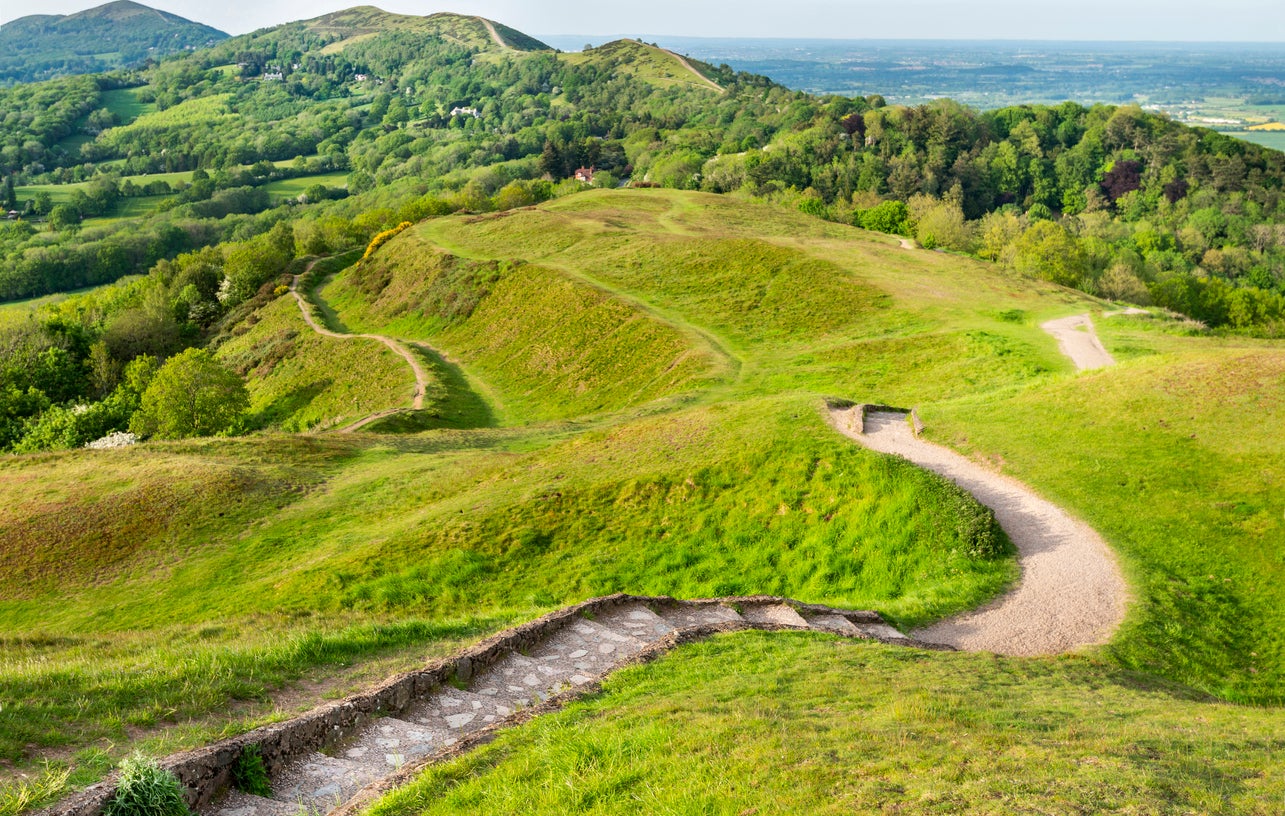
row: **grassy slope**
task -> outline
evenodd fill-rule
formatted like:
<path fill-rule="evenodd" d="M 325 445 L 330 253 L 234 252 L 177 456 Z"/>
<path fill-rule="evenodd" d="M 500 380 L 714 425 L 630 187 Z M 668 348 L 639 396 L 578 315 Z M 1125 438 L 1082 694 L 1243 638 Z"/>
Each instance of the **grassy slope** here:
<path fill-rule="evenodd" d="M 1153 374 L 1126 382 L 1144 397 L 1157 390 L 1170 363 L 1203 355 L 1234 359 L 1243 343 L 1192 340 L 1124 324 L 1108 327 L 1108 344 L 1139 360 L 1113 372 L 1073 378 L 1038 321 L 1095 305 L 1081 295 L 1000 275 L 989 267 L 936 253 L 908 253 L 881 239 L 772 208 L 667 191 L 594 192 L 503 217 L 441 219 L 421 226 L 387 245 L 367 270 L 347 273 L 321 291 L 345 324 L 433 342 L 452 356 L 457 390 L 472 389 L 470 405 L 516 427 L 442 432 L 404 439 L 261 439 L 154 446 L 119 454 L 136 467 L 108 470 L 84 452 L 10 460 L 0 474 L 8 517 L 0 517 L 0 541 L 12 530 L 66 549 L 128 538 L 133 549 L 89 574 L 68 573 L 12 586 L 0 606 L 0 629 L 45 643 L 50 666 L 68 659 L 76 689 L 91 688 L 105 667 L 77 664 L 63 638 L 131 639 L 156 650 L 180 632 L 266 621 L 301 636 L 331 617 L 350 625 L 446 620 L 476 629 L 616 588 L 692 596 L 760 590 L 885 611 L 909 625 L 976 603 L 1008 580 L 1010 563 L 965 560 L 931 480 L 858 449 L 828 430 L 818 414 L 822 394 L 921 405 L 936 435 L 975 442 L 979 456 L 1005 450 L 1005 464 L 1100 526 L 1137 576 L 1199 576 L 1189 542 L 1170 549 L 1134 538 L 1110 512 L 1109 485 L 1064 491 L 1061 476 L 1033 465 L 1050 446 L 1064 455 L 1116 445 L 1128 415 L 1095 385 L 1152 364 Z M 1128 662 L 1256 699 L 1269 699 L 1279 653 L 1260 648 L 1245 683 L 1226 681 L 1255 646 L 1230 637 L 1226 594 L 1211 594 L 1205 619 L 1190 620 L 1215 658 L 1189 671 L 1181 644 L 1160 639 L 1168 619 L 1165 596 L 1139 581 L 1140 601 L 1113 650 Z M 118 721 L 165 722 L 145 661 L 129 672 L 140 692 L 111 718 L 97 709 L 32 725 L 20 705 L 3 707 L 3 752 L 102 734 L 123 738 Z M 1270 549 L 1254 554 L 1227 524 L 1238 510 L 1214 506 L 1191 535 L 1229 536 L 1219 554 L 1245 571 L 1265 569 L 1261 580 L 1240 590 L 1260 610 L 1273 596 Z M 191 500 L 141 533 L 129 497 L 183 489 L 188 480 L 218 486 L 198 464 L 245 479 L 235 496 Z M 1194 477 L 1202 490 L 1215 478 L 1230 496 L 1248 479 L 1280 473 L 1275 461 L 1226 459 Z M 1047 422 L 1050 407 L 1078 388 L 1094 396 L 1095 424 Z M 202 684 L 199 709 L 272 686 L 231 668 L 244 690 Z M 688 378 L 651 389 L 655 364 L 684 358 L 702 361 Z M 9 662 L 0 697 L 26 685 L 30 663 Z M 1149 504 L 1160 525 L 1189 523 L 1174 501 Z M 1131 472 L 1154 479 L 1174 460 L 1144 457 L 1130 463 Z M 100 511 L 92 530 L 68 527 L 88 498 Z M 528 352 L 542 342 L 558 366 L 541 370 Z M 546 382 L 548 370 L 575 372 L 556 389 Z M 1046 672 L 1048 661 L 1013 661 L 1025 671 Z M 1000 402 L 1013 411 L 1013 424 L 986 407 Z M 1249 434 L 1250 446 L 1271 433 L 1266 423 Z M 1269 377 L 1256 386 L 1269 397 L 1280 385 Z M 1265 749 L 1249 746 L 1246 762 L 1262 762 Z M 532 263 L 505 267 L 490 260 L 516 257 Z M 1278 628 L 1263 632 L 1263 643 L 1279 642 Z M 610 367 L 619 354 L 632 355 L 629 366 Z M 51 693 L 51 706 L 75 700 Z"/>
<path fill-rule="evenodd" d="M 304 322 L 294 297 L 285 294 L 268 303 L 234 331 L 235 336 L 218 348 L 219 358 L 247 379 L 251 397 L 251 422 L 254 427 L 271 427 L 293 432 L 338 427 L 378 411 L 410 405 L 415 385 L 414 375 L 404 360 L 378 341 L 361 339 L 336 339 L 318 335 Z"/>
<path fill-rule="evenodd" d="M 1119 369 L 1071 378 L 1056 375 L 1071 368 L 1037 325 L 1049 316 L 1101 308 L 1083 295 L 997 275 L 987 266 L 936 253 L 913 253 L 852 240 L 855 231 L 726 200 L 656 194 L 650 206 L 613 207 L 632 193 L 604 193 L 572 198 L 479 227 L 452 220 L 431 222 L 432 235 L 459 252 L 487 258 L 516 242 L 544 265 L 565 265 L 709 328 L 732 353 L 742 357 L 741 394 L 805 390 L 918 407 L 937 437 L 998 463 L 1095 524 L 1124 557 L 1139 595 L 1128 626 L 1111 648 L 1124 661 L 1233 698 L 1278 701 L 1285 664 L 1285 568 L 1280 547 L 1285 507 L 1273 487 L 1285 479 L 1278 417 L 1285 390 L 1280 353 L 1263 342 L 1183 338 L 1143 322 L 1105 322 L 1102 330 L 1127 363 Z M 646 252 L 629 251 L 631 228 L 654 232 Z M 699 200 L 709 207 L 698 214 L 690 209 Z"/>
<path fill-rule="evenodd" d="M 690 392 L 714 381 L 726 366 L 713 351 L 641 310 L 581 282 L 542 267 L 468 263 L 437 250 L 414 231 L 385 248 L 367 265 L 351 268 L 321 292 L 338 312 L 343 325 L 358 331 L 378 330 L 448 349 L 500 393 L 511 421 L 560 419 L 616 410 L 672 395 Z"/>
<path fill-rule="evenodd" d="M 881 609 L 910 624 L 974 604 L 1012 577 L 1009 563 L 967 560 L 929 479 L 860 451 L 825 428 L 815 395 L 748 394 L 745 402 L 696 397 L 703 386 L 724 395 L 741 369 L 719 351 L 721 341 L 554 268 L 525 266 L 503 272 L 467 318 L 449 323 L 403 313 L 389 321 L 413 336 L 452 341 L 445 349 L 499 396 L 496 414 L 525 426 L 511 429 L 437 433 L 417 440 L 263 440 L 206 443 L 193 458 L 174 446 L 154 445 L 119 454 L 138 467 L 106 469 L 88 452 L 12 459 L 0 479 L 11 513 L 1 524 L 6 542 L 19 533 L 45 564 L 80 546 L 96 570 L 53 573 L 11 587 L 0 607 L 3 628 L 16 635 L 58 639 L 94 632 L 161 644 L 173 637 L 172 627 L 235 626 L 248 617 L 301 621 L 318 612 L 380 623 L 418 615 L 454 619 L 466 608 L 472 621 L 508 619 L 618 588 L 690 596 L 766 590 Z M 111 720 L 92 713 L 47 725 L 38 745 L 114 730 Z M 15 757 L 33 729 L 19 706 L 7 706 L 4 752 Z M 392 313 L 397 292 L 433 293 L 433 277 L 391 276 L 382 293 Z M 122 716 L 155 723 L 165 718 L 143 694 Z M 276 472 L 278 458 L 313 460 L 301 482 Z M 565 417 L 567 399 L 594 418 L 540 424 L 541 419 Z M 196 465 L 203 456 L 215 460 L 223 482 Z M 168 509 L 140 505 L 183 490 Z M 230 495 L 205 495 L 222 483 L 243 484 Z M 550 370 L 572 372 L 556 389 L 547 382 Z M 74 479 L 75 491 L 57 492 L 61 473 Z M 380 254 L 396 260 L 397 241 Z M 472 291 L 456 279 L 450 292 Z"/>
<path fill-rule="evenodd" d="M 923 654 L 881 645 L 843 642 L 822 636 L 745 633 L 690 646 L 658 662 L 617 674 L 600 695 L 511 731 L 464 758 L 428 770 L 419 781 L 377 804 L 371 816 L 428 816 L 466 811 L 493 814 L 631 813 L 782 814 L 896 813 L 900 814 L 1277 813 L 1285 796 L 1285 776 L 1263 761 L 1280 750 L 1282 717 L 1203 700 L 1151 680 L 1079 659 L 1033 661 L 964 654 Z"/>

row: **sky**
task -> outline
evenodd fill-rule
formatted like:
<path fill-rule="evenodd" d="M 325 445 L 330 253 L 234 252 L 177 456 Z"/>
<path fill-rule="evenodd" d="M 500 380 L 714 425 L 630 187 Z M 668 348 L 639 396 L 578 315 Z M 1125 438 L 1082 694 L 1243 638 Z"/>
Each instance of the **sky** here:
<path fill-rule="evenodd" d="M 1285 41 L 1285 2 L 1278 0 L 1031 0 L 673 0 L 620 3 L 600 0 L 373 0 L 373 4 L 392 12 L 423 15 L 443 11 L 486 16 L 533 35 L 582 34 L 596 37 L 653 35 L 764 38 L 921 39 L 1159 40 L 1164 41 Z M 372 0 L 141 0 L 147 4 L 235 34 L 359 5 Z M 98 5 L 107 0 L 0 0 L 0 23 L 29 14 L 66 14 Z"/>

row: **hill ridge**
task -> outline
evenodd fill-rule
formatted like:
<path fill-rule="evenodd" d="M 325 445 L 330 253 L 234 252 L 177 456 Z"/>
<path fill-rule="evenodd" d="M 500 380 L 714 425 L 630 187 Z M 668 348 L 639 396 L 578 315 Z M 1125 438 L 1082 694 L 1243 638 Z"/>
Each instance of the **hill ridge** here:
<path fill-rule="evenodd" d="M 66 15 L 48 14 L 29 15 L 12 20 L 0 26 L 0 83 L 40 80 L 72 74 L 96 73 L 140 64 L 147 59 L 213 44 L 229 37 L 226 33 L 207 25 L 130 0 L 113 0 L 106 4 Z"/>

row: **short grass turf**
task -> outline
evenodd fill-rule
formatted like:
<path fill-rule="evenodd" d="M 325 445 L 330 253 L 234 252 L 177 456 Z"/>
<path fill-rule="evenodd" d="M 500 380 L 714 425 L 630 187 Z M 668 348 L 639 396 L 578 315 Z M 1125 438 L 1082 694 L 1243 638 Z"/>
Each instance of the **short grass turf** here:
<path fill-rule="evenodd" d="M 1034 661 L 968 654 L 927 653 L 812 634 L 740 632 L 682 648 L 651 664 L 621 671 L 608 680 L 601 694 L 507 732 L 470 755 L 426 770 L 413 784 L 384 798 L 368 811 L 371 816 L 429 816 L 473 811 L 494 814 L 838 814 L 842 813 L 953 814 L 1278 814 L 1285 803 L 1285 774 L 1278 760 L 1285 754 L 1285 715 L 1216 703 L 1146 677 L 1079 658 Z"/>

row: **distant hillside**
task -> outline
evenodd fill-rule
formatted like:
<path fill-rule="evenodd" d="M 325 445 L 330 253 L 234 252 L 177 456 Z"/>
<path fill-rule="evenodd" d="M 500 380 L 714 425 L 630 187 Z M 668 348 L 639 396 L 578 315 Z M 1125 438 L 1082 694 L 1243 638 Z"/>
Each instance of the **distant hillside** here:
<path fill-rule="evenodd" d="M 149 58 L 207 46 L 228 38 L 227 34 L 210 27 L 127 0 L 118 1 L 71 15 L 32 15 L 9 22 L 0 28 L 0 84 L 36 81 L 67 75 L 99 72 L 138 64 Z"/>
<path fill-rule="evenodd" d="M 484 18 L 446 13 L 439 13 L 426 16 L 404 15 L 386 12 L 373 6 L 359 6 L 305 21 L 283 25 L 260 33 L 277 36 L 292 29 L 301 29 L 332 42 L 329 53 L 341 52 L 347 45 L 368 40 L 376 36 L 404 34 L 433 38 L 445 43 L 481 51 L 508 49 L 519 51 L 552 50 L 550 46 L 516 30 Z M 256 42 L 260 38 L 255 34 L 234 41 Z"/>

